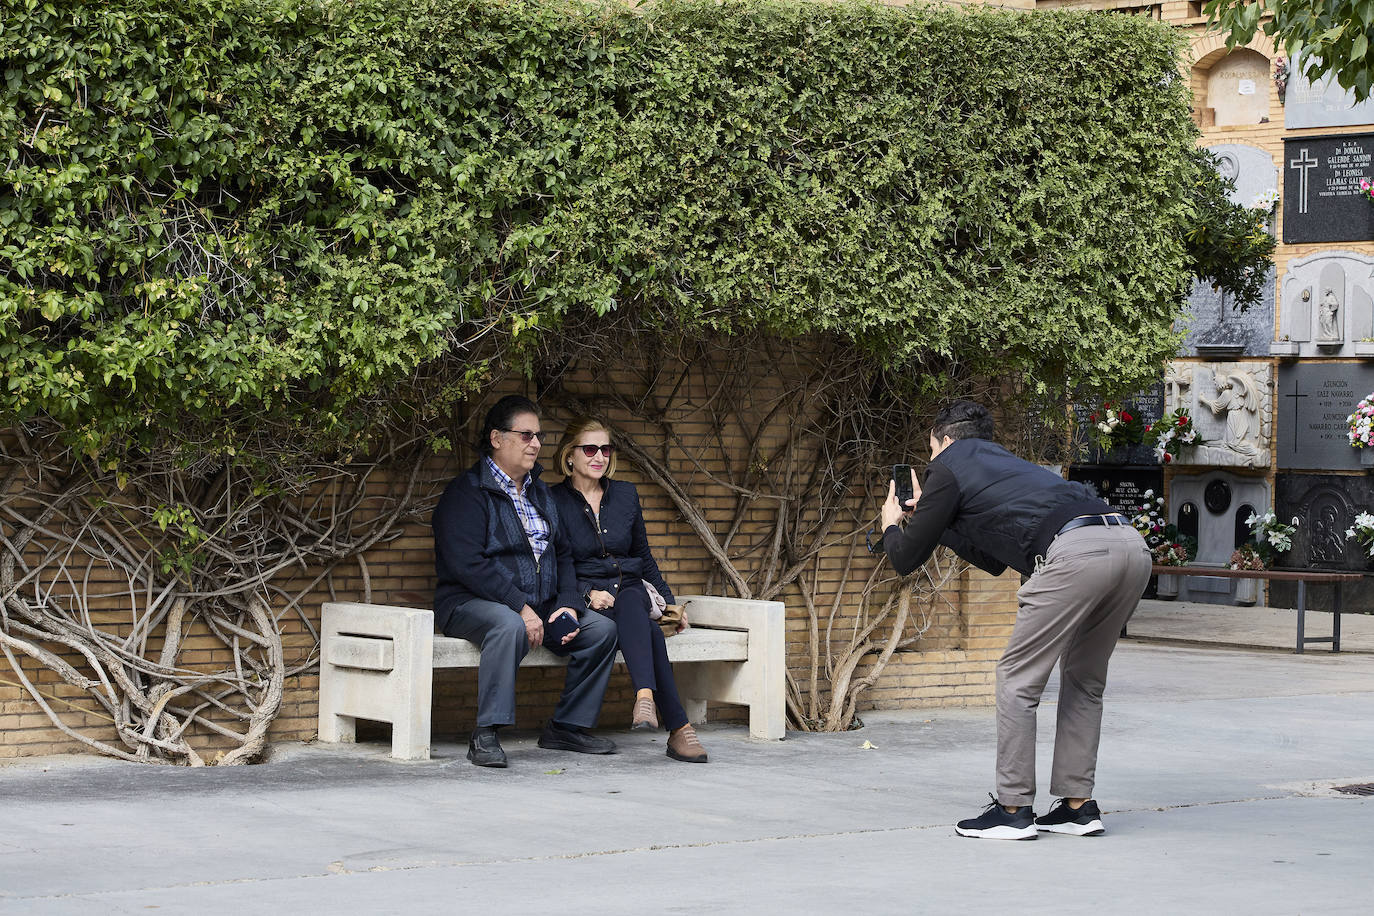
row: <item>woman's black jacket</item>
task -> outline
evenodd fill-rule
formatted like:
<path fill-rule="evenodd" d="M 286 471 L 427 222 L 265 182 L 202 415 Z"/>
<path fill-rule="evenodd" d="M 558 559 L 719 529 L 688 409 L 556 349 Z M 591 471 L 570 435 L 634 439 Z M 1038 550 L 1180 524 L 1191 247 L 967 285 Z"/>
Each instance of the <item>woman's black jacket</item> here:
<path fill-rule="evenodd" d="M 550 488 L 559 513 L 564 524 L 571 549 L 578 586 L 584 595 L 591 590 L 602 590 L 618 596 L 620 589 L 640 579 L 652 584 L 668 603 L 674 603 L 674 597 L 655 562 L 649 546 L 638 493 L 633 484 L 607 478 L 602 479 L 603 494 L 600 507 L 599 524 L 587 501 L 573 486 L 570 478 Z"/>

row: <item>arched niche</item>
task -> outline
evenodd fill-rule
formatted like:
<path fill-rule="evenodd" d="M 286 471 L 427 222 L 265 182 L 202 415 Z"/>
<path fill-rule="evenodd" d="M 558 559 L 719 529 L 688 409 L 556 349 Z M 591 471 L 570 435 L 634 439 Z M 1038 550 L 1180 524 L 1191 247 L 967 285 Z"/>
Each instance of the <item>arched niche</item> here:
<path fill-rule="evenodd" d="M 1270 114 L 1271 61 L 1263 53 L 1247 48 L 1238 48 L 1228 52 L 1220 51 L 1206 55 L 1194 68 L 1196 99 L 1200 121 L 1203 127 L 1246 126 L 1268 122 Z"/>

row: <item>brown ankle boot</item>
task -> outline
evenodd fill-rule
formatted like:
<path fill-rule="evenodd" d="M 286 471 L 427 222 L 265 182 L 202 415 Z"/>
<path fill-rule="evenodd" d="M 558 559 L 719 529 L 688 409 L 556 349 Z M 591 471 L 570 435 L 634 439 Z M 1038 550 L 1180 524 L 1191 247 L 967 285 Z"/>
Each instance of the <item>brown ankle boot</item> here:
<path fill-rule="evenodd" d="M 655 703 L 652 697 L 638 697 L 635 702 L 633 709 L 633 720 L 632 729 L 659 729 L 659 723 L 657 716 Z"/>
<path fill-rule="evenodd" d="M 673 759 L 685 762 L 700 763 L 708 763 L 708 756 L 690 723 L 671 733 L 667 743 L 667 755 Z"/>

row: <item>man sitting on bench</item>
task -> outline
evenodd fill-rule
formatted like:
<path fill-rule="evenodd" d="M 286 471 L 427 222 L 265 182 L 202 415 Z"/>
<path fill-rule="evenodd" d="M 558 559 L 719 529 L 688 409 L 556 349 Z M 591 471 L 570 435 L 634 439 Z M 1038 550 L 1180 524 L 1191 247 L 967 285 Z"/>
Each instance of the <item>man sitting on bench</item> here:
<path fill-rule="evenodd" d="M 570 658 L 561 699 L 538 739 L 539 747 L 595 754 L 615 753 L 613 741 L 583 731 L 596 723 L 617 650 L 615 623 L 585 607 L 580 598 L 565 531 L 537 461 L 543 435 L 536 405 L 526 397 L 506 396 L 487 413 L 479 448 L 484 456 L 448 485 L 433 515 L 437 576 L 434 619 L 445 636 L 467 639 L 482 648 L 478 676 L 478 716 L 466 756 L 477 766 L 506 767 L 508 762 L 497 736 L 497 729 L 515 722 L 515 685 L 517 669 L 527 652 L 539 644 Z M 556 637 L 564 615 L 570 615 L 577 628 Z"/>

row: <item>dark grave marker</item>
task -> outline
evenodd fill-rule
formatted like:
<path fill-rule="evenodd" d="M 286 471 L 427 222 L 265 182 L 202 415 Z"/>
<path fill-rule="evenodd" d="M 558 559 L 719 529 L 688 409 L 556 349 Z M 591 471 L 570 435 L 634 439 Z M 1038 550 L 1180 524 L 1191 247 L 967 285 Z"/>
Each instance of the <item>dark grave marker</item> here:
<path fill-rule="evenodd" d="M 1104 452 L 1090 445 L 1080 463 L 1086 465 L 1156 465 L 1157 461 L 1152 448 L 1143 444 L 1114 449 Z M 1165 412 L 1164 385 L 1160 382 L 1150 388 L 1125 400 L 1126 407 L 1135 416 L 1139 417 L 1143 426 L 1159 419 Z M 1090 434 L 1094 423 L 1091 419 L 1092 413 L 1101 413 L 1101 404 L 1080 404 L 1074 404 L 1081 440 L 1091 443 Z"/>
<path fill-rule="evenodd" d="M 1374 133 L 1285 139 L 1284 172 L 1283 242 L 1290 244 L 1374 239 L 1374 204 L 1359 188 L 1361 178 L 1374 178 Z"/>
<path fill-rule="evenodd" d="M 1312 474 L 1281 474 L 1276 477 L 1275 513 L 1283 522 L 1290 522 L 1294 516 L 1299 519 L 1291 550 L 1278 556 L 1277 565 L 1284 567 L 1372 573 L 1374 565 L 1356 539 L 1345 537 L 1358 513 L 1374 511 L 1374 480 L 1366 475 Z M 1374 608 L 1374 576 L 1359 583 L 1345 585 L 1343 589 L 1343 608 L 1348 611 Z M 1270 586 L 1270 603 L 1280 607 L 1295 607 L 1296 589 L 1292 583 L 1272 582 Z M 1329 610 L 1332 593 L 1329 586 L 1308 586 L 1307 607 Z"/>
<path fill-rule="evenodd" d="M 1347 418 L 1353 411 L 1357 402 L 1374 392 L 1374 365 L 1362 363 L 1300 362 L 1295 364 L 1280 364 L 1278 369 L 1277 464 L 1280 469 L 1331 470 L 1357 470 L 1361 468 L 1360 451 L 1349 445 Z"/>

